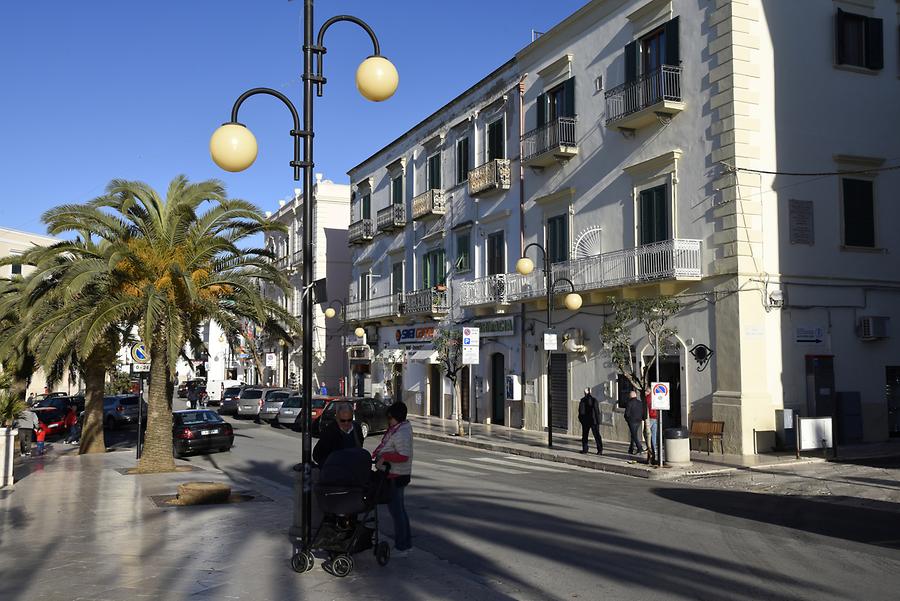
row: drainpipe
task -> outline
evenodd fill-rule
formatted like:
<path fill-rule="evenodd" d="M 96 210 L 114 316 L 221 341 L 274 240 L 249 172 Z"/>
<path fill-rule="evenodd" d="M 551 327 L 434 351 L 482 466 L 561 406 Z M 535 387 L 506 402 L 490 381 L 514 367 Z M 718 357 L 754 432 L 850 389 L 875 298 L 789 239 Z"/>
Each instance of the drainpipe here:
<path fill-rule="evenodd" d="M 517 86 L 518 95 L 519 131 L 519 219 L 520 257 L 525 245 L 525 230 L 524 226 L 525 212 L 525 168 L 522 160 L 524 151 L 523 136 L 525 124 L 524 109 L 525 79 L 528 73 L 523 73 Z M 525 412 L 524 387 L 527 380 L 526 375 L 525 323 L 526 310 L 524 303 L 520 303 L 520 369 L 522 376 L 522 428 L 525 429 Z"/>

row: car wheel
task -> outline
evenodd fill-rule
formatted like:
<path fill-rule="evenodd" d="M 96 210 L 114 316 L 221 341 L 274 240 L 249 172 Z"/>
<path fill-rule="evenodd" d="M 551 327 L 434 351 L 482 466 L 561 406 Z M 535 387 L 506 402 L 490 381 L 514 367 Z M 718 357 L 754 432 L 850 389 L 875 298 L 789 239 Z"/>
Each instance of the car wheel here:
<path fill-rule="evenodd" d="M 366 422 L 362 421 L 360 425 L 361 434 L 364 439 L 368 436 L 369 430 L 369 426 Z"/>

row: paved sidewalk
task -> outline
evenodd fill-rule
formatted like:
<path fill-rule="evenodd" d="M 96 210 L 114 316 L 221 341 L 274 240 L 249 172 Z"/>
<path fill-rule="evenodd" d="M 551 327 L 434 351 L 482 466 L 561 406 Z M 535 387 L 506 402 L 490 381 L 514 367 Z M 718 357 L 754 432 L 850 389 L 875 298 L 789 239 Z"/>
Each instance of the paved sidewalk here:
<path fill-rule="evenodd" d="M 317 568 L 300 576 L 289 567 L 291 547 L 286 535 L 291 519 L 291 490 L 269 483 L 230 480 L 222 471 L 206 469 L 170 474 L 134 476 L 119 472 L 136 464 L 132 451 L 111 451 L 103 455 L 79 456 L 64 445 L 56 445 L 46 457 L 16 461 L 19 479 L 13 487 L 0 490 L 0 598 L 7 601 L 63 601 L 204 600 L 369 599 L 514 599 L 501 583 L 480 578 L 467 571 L 416 548 L 407 559 L 395 558 L 384 568 L 377 565 L 370 551 L 356 556 L 353 574 L 341 580 Z M 256 500 L 228 505 L 159 508 L 152 500 L 152 496 L 174 494 L 178 483 L 192 480 L 230 482 L 235 492 L 248 491 Z M 391 526 L 385 510 L 382 530 Z"/>
<path fill-rule="evenodd" d="M 695 451 L 691 453 L 693 466 L 683 468 L 665 467 L 661 469 L 646 464 L 643 456 L 628 455 L 628 443 L 604 440 L 604 455 L 596 455 L 593 438 L 590 439 L 589 454 L 581 454 L 581 437 L 553 433 L 553 448 L 547 448 L 547 433 L 481 424 L 464 424 L 466 435 L 462 437 L 456 436 L 456 422 L 430 417 L 410 416 L 415 436 L 422 438 L 469 446 L 494 451 L 525 456 L 643 478 L 671 480 L 691 476 L 706 475 L 732 471 L 741 468 L 787 466 L 811 463 L 824 463 L 825 459 L 821 457 L 803 457 L 799 460 L 791 453 L 749 456 L 727 455 Z"/>

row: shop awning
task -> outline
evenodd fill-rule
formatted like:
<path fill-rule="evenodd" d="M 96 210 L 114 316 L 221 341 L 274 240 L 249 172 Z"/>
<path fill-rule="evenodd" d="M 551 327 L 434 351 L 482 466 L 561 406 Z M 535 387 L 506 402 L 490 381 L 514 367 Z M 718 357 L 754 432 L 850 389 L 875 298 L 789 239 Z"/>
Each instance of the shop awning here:
<path fill-rule="evenodd" d="M 407 360 L 428 363 L 437 363 L 437 352 L 433 350 L 416 350 L 416 351 L 407 351 Z"/>
<path fill-rule="evenodd" d="M 401 363 L 403 360 L 404 351 L 401 349 L 384 349 L 375 356 L 376 361 L 381 361 L 385 363 Z"/>

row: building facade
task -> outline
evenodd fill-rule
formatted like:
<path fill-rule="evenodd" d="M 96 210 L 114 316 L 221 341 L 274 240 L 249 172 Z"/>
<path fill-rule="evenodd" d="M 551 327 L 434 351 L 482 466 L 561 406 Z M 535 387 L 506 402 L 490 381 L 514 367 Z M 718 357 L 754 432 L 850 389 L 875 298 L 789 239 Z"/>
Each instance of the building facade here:
<path fill-rule="evenodd" d="M 323 311 L 317 311 L 314 316 L 313 383 L 317 391 L 324 385 L 331 393 L 345 387 L 349 371 L 347 354 L 344 349 L 347 324 L 339 317 L 326 321 L 323 310 L 331 303 L 338 308 L 345 301 L 350 280 L 350 253 L 348 243 L 348 231 L 350 212 L 350 186 L 323 179 L 321 174 L 316 174 L 313 240 L 316 255 L 314 259 L 314 280 L 325 279 L 328 301 L 321 304 Z M 286 295 L 279 289 L 269 286 L 264 289 L 264 293 L 277 300 L 284 308 L 300 320 L 303 270 L 302 233 L 303 197 L 302 190 L 297 188 L 289 201 L 280 201 L 280 208 L 268 218 L 286 225 L 286 233 L 266 233 L 265 246 L 275 254 L 277 266 L 288 275 L 291 286 Z M 301 351 L 299 335 L 292 347 L 260 336 L 259 345 L 264 364 L 263 383 L 296 388 L 301 381 Z"/>
<path fill-rule="evenodd" d="M 586 387 L 603 400 L 603 434 L 622 441 L 628 436 L 615 402 L 629 389 L 611 365 L 599 331 L 610 314 L 609 298 L 676 297 L 682 306 L 671 322 L 677 333 L 661 348 L 660 380 L 671 383 L 672 405 L 664 425 L 689 425 L 694 418 L 725 421 L 725 451 L 748 454 L 774 447 L 776 411 L 787 408 L 805 416 L 834 415 L 842 443 L 881 440 L 900 433 L 900 344 L 892 330 L 899 320 L 900 267 L 889 228 L 900 216 L 894 199 L 900 189 L 900 140 L 884 133 L 899 130 L 898 4 L 895 0 L 781 1 L 777 0 L 594 0 L 516 54 L 511 60 L 349 172 L 354 192 L 349 240 L 354 249 L 348 318 L 365 327 L 366 338 L 357 342 L 359 391 L 404 397 L 413 414 L 451 417 L 450 388 L 436 364 L 430 338 L 441 320 L 481 327 L 480 362 L 463 370 L 463 419 L 537 430 L 577 431 L 577 402 Z M 554 278 L 569 280 L 586 302 L 576 313 L 554 303 L 552 321 L 560 343 L 556 351 L 544 351 L 547 297 L 542 261 L 547 260 Z M 636 361 L 649 361 L 653 348 L 640 327 L 631 332 Z M 525 248 L 538 269 L 525 277 L 514 270 Z M 714 351 L 709 363 L 699 364 L 690 351 L 701 342 Z"/>

